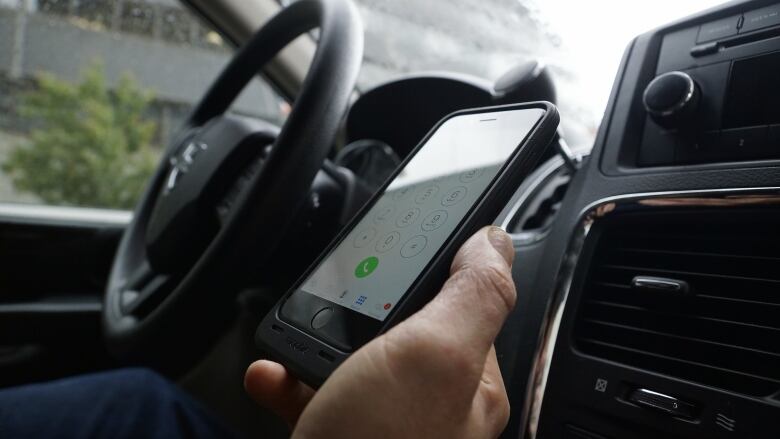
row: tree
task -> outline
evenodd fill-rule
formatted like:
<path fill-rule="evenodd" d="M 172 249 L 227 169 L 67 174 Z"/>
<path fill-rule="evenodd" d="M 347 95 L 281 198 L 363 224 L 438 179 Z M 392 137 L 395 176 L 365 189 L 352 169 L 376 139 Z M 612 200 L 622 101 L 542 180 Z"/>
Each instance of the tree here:
<path fill-rule="evenodd" d="M 156 123 L 146 118 L 145 113 L 153 98 L 152 92 L 142 90 L 130 76 L 124 74 L 112 91 L 108 87 L 102 64 L 96 63 L 85 70 L 81 83 L 72 84 L 48 74 L 37 74 L 35 89 L 22 96 L 21 114 L 33 119 L 35 128 L 31 132 L 29 144 L 14 150 L 3 165 L 18 190 L 32 192 L 46 203 L 115 208 L 130 208 L 134 206 L 154 169 L 158 155 L 152 147 L 152 140 L 157 128 Z"/>

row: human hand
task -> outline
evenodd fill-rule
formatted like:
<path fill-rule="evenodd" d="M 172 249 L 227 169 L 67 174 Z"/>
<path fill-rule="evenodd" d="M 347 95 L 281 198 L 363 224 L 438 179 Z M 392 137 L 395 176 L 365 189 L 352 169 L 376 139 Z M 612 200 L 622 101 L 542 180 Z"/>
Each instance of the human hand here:
<path fill-rule="evenodd" d="M 505 427 L 509 414 L 509 406 L 493 343 L 506 317 L 515 304 L 516 294 L 511 272 L 514 250 L 509 236 L 498 227 L 487 227 L 472 236 L 461 248 L 454 259 L 449 278 L 438 295 L 420 311 L 362 347 L 337 368 L 317 392 L 294 378 L 280 364 L 264 360 L 256 361 L 247 369 L 245 387 L 250 396 L 288 422 L 295 438 L 406 438 L 410 437 L 475 438 L 497 437 Z"/>

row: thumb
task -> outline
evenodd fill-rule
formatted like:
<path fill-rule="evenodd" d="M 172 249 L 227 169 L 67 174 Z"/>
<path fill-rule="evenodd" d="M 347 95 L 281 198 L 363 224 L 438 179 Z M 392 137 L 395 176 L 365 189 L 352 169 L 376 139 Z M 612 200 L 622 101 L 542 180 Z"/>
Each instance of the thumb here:
<path fill-rule="evenodd" d="M 455 340 L 462 354 L 468 356 L 469 360 L 482 364 L 505 320 L 516 302 L 516 293 L 511 274 L 511 266 L 514 256 L 514 250 L 510 237 L 500 228 L 492 226 L 482 229 L 469 239 L 460 249 L 453 260 L 450 277 L 438 295 L 418 313 L 409 318 L 408 323 L 414 326 L 423 325 L 429 333 L 438 334 Z"/>
<path fill-rule="evenodd" d="M 265 360 L 258 360 L 250 365 L 245 375 L 244 384 L 247 393 L 259 404 L 267 408 L 286 421 L 290 427 L 294 427 L 301 413 L 315 393 L 311 388 L 302 383 L 289 374 L 285 368 L 280 364 Z"/>

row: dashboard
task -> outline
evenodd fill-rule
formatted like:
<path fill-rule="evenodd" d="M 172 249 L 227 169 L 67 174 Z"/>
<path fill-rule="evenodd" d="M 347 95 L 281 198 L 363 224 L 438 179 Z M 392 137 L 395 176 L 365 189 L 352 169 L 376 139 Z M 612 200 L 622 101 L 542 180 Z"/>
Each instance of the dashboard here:
<path fill-rule="evenodd" d="M 593 149 L 576 171 L 552 152 L 524 183 L 496 221 L 512 235 L 517 255 L 513 271 L 519 301 L 495 344 L 513 411 L 504 437 L 613 439 L 618 438 L 780 438 L 780 368 L 780 200 L 780 4 L 776 0 L 734 1 L 637 36 L 626 49 Z M 440 117 L 456 109 L 497 103 L 496 86 L 449 77 L 444 80 L 426 76 L 399 80 L 366 93 L 353 107 L 347 122 L 349 142 L 372 137 L 394 147 L 402 156 Z M 368 117 L 390 107 L 403 109 L 384 119 Z"/>
<path fill-rule="evenodd" d="M 445 116 L 458 110 L 488 106 L 493 103 L 492 84 L 487 81 L 470 76 L 447 73 L 433 73 L 408 76 L 380 85 L 362 94 L 350 109 L 346 122 L 347 142 L 353 142 L 357 140 L 372 139 L 391 145 L 397 154 L 402 157 L 409 153 L 431 128 Z"/>
<path fill-rule="evenodd" d="M 451 113 L 465 109 L 542 100 L 556 103 L 556 92 L 553 80 L 546 66 L 536 61 L 527 61 L 512 68 L 494 82 L 469 75 L 446 72 L 421 73 L 404 76 L 377 86 L 361 94 L 351 107 L 346 119 L 345 130 L 347 143 L 371 139 L 390 145 L 399 156 L 403 157 L 408 154 L 436 123 Z"/>
<path fill-rule="evenodd" d="M 573 438 L 780 438 L 780 368 L 780 233 L 777 227 L 780 211 L 780 94 L 780 4 L 769 1 L 736 1 L 640 35 L 627 48 L 592 152 L 580 170 L 571 175 L 548 231 L 530 243 L 515 233 L 519 261 L 529 261 L 534 271 L 530 280 L 516 276 L 521 297 L 526 291 L 524 316 L 508 322 L 501 349 L 513 356 L 510 395 L 514 407 L 524 407 L 523 413 L 514 413 L 506 437 Z M 550 192 L 551 176 L 525 191 Z M 512 222 L 512 205 L 503 221 Z"/>

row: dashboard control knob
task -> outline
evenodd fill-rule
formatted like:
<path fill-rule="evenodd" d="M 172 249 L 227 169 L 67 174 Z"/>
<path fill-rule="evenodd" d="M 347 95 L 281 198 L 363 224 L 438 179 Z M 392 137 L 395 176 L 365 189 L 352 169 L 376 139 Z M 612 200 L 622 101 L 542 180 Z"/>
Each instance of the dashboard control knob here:
<path fill-rule="evenodd" d="M 696 111 L 700 98 L 700 91 L 698 85 L 687 73 L 679 71 L 674 71 L 660 74 L 648 84 L 643 95 L 643 102 L 646 110 L 656 123 L 667 128 L 679 127 L 682 123 L 690 119 Z"/>

